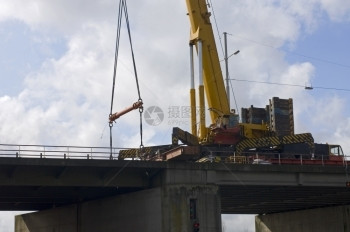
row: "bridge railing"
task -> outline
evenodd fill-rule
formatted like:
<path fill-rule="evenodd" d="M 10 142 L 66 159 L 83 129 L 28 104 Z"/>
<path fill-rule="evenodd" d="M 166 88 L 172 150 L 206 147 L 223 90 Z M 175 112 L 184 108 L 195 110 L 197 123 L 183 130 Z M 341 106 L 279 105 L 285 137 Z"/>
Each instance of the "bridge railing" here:
<path fill-rule="evenodd" d="M 281 165 L 285 164 L 304 165 L 310 165 L 314 164 L 321 165 L 340 165 L 347 166 L 350 162 L 350 156 L 344 155 L 345 156 L 331 155 L 310 154 L 290 153 L 285 153 L 253 152 L 244 152 L 237 156 L 234 152 L 226 151 L 211 151 L 208 155 L 198 161 L 201 162 L 223 162 L 230 163 L 253 164 L 276 164 Z"/>
<path fill-rule="evenodd" d="M 226 151 L 218 151 L 212 150 L 211 152 L 196 162 L 221 162 L 247 164 L 276 164 L 281 165 L 285 164 L 304 165 L 316 164 L 321 165 L 340 165 L 347 166 L 350 162 L 350 156 L 345 155 L 343 156 L 316 155 L 304 154 L 286 154 L 270 153 L 266 152 L 262 153 L 254 152 L 246 152 L 236 156 L 234 152 Z M 74 146 L 58 146 L 36 145 L 0 144 L 0 157 L 33 158 L 45 158 L 68 159 L 102 159 L 111 160 L 118 159 L 119 151 L 124 149 L 128 149 L 130 148 L 106 147 L 96 147 Z"/>
<path fill-rule="evenodd" d="M 117 159 L 119 154 L 119 150 L 123 148 L 112 147 L 112 149 L 109 147 L 95 147 L 73 146 L 57 146 L 35 145 L 27 145 L 5 144 L 0 144 L 0 157 L 34 158 L 47 158 L 70 159 Z"/>

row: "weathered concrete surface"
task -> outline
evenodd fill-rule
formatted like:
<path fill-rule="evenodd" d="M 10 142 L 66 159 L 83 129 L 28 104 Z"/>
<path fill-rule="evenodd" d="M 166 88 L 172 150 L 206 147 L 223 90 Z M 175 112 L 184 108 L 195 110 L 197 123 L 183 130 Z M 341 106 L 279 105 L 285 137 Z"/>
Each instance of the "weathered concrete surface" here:
<path fill-rule="evenodd" d="M 256 232 L 325 232 L 335 231 L 338 232 L 350 232 L 350 207 L 349 205 L 343 206 L 322 208 L 289 212 L 272 214 L 266 215 L 260 215 L 256 216 L 255 220 L 255 224 Z"/>
<path fill-rule="evenodd" d="M 151 189 L 120 196 L 88 202 L 81 204 L 80 214 L 78 211 L 78 222 L 80 229 L 76 232 L 89 232 L 102 231 L 106 232 L 119 231 L 122 227 L 122 231 L 128 232 L 137 231 L 161 231 L 161 220 L 151 220 L 154 218 L 158 218 L 161 213 L 160 188 L 154 188 L 156 189 Z"/>
<path fill-rule="evenodd" d="M 155 188 L 125 195 L 87 202 L 28 214 L 17 216 L 15 224 L 15 232 L 91 232 L 102 231 L 106 232 L 119 231 L 122 227 L 122 231 L 128 232 L 137 231 L 161 231 L 161 220 L 151 220 L 160 216 L 161 214 L 160 188 Z"/>
<path fill-rule="evenodd" d="M 171 185 L 163 188 L 162 195 L 162 217 L 163 226 L 161 231 L 180 232 L 193 231 L 193 226 L 197 221 L 200 225 L 200 232 L 221 232 L 221 217 L 220 198 L 218 194 L 218 187 L 211 185 Z M 194 199 L 196 202 L 196 217 L 191 219 L 190 216 L 190 199 Z"/>
<path fill-rule="evenodd" d="M 77 209 L 78 209 L 77 205 L 71 205 L 71 206 L 38 212 L 20 215 L 15 217 L 15 232 L 45 232 L 49 231 L 62 232 L 77 232 Z M 55 228 L 55 230 L 52 229 Z"/>
<path fill-rule="evenodd" d="M 193 231 L 193 223 L 200 222 L 200 232 L 220 232 L 221 228 L 220 199 L 218 193 L 218 187 L 209 185 L 169 185 L 171 186 L 159 187 L 119 196 L 56 208 L 28 214 L 16 216 L 15 232 L 98 232 L 96 231 L 111 232 L 119 231 L 128 232 L 136 231 L 151 232 L 162 231 L 177 232 Z M 190 219 L 190 199 L 196 200 L 196 214 L 195 218 Z"/>

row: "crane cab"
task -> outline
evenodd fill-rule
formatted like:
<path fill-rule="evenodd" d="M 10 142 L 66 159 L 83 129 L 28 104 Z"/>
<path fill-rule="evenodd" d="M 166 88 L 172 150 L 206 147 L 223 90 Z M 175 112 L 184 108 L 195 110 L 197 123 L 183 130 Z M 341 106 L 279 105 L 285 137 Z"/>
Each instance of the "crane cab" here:
<path fill-rule="evenodd" d="M 328 145 L 329 147 L 329 153 L 330 155 L 339 156 L 344 156 L 344 154 L 341 146 L 339 145 Z"/>

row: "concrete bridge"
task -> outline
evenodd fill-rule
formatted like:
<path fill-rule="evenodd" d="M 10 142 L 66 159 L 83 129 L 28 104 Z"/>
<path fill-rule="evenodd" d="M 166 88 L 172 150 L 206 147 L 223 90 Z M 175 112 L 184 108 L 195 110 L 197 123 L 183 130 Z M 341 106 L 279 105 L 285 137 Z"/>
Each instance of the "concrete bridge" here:
<path fill-rule="evenodd" d="M 120 230 L 125 231 L 195 231 L 195 225 L 199 224 L 201 232 L 221 231 L 221 213 L 230 214 L 259 214 L 256 218 L 256 231 L 315 231 L 350 231 L 350 194 L 350 190 L 347 186 L 349 179 L 347 166 L 286 165 L 253 165 L 218 163 L 164 162 L 99 159 L 91 159 L 91 154 L 83 159 L 65 156 L 59 158 L 46 156 L 31 157 L 18 155 L 0 158 L 0 210 L 39 210 L 37 212 L 16 217 L 16 232 L 59 231 L 71 232 L 108 231 Z"/>

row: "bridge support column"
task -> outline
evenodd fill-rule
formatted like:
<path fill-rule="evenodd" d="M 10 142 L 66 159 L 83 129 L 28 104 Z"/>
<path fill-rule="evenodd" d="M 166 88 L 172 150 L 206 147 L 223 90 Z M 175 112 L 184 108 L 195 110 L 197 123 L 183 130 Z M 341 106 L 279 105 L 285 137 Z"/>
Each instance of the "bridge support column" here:
<path fill-rule="evenodd" d="M 163 216 L 163 226 L 162 231 L 180 232 L 187 231 L 194 231 L 194 225 L 198 223 L 201 232 L 221 232 L 221 205 L 218 193 L 218 187 L 213 185 L 168 185 L 163 188 L 162 202 Z"/>
<path fill-rule="evenodd" d="M 111 232 L 120 231 L 127 232 L 138 231 L 147 232 L 164 231 L 175 232 L 194 231 L 194 224 L 199 223 L 200 232 L 214 232 L 221 231 L 221 220 L 220 199 L 218 195 L 218 187 L 213 185 L 164 185 L 166 186 L 131 193 L 72 205 L 16 216 L 15 228 L 15 232 L 94 232 L 98 231 Z"/>
<path fill-rule="evenodd" d="M 255 224 L 256 232 L 281 232 L 279 231 L 288 232 L 307 232 L 311 231 L 324 232 L 334 231 L 343 232 L 350 232 L 350 205 L 345 206 L 341 206 L 333 207 L 321 208 L 280 213 L 264 215 L 260 215 L 256 216 L 255 220 Z"/>

